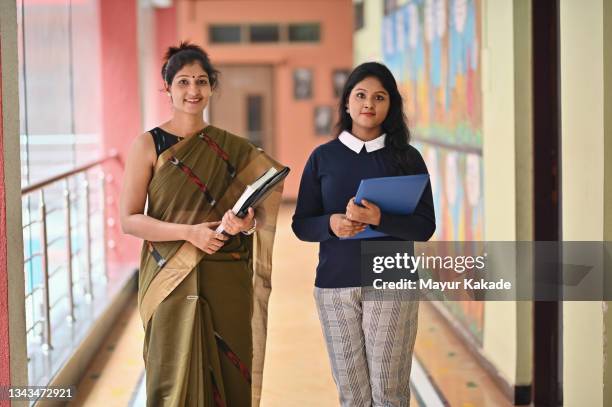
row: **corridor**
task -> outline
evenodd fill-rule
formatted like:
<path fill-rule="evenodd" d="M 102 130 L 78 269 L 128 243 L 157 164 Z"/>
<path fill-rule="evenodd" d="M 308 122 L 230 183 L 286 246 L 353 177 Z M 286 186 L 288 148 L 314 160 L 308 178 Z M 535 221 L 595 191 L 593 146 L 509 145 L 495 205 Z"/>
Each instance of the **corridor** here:
<path fill-rule="evenodd" d="M 292 170 L 285 183 L 276 240 L 262 399 L 262 407 L 337 407 L 338 401 L 313 297 L 318 245 L 299 241 L 289 228 L 304 166 L 313 150 L 339 136 L 337 125 L 356 86 L 351 73 L 364 62 L 380 62 L 391 71 L 399 94 L 391 103 L 411 132 L 401 135 L 382 121 L 376 133 L 407 142 L 419 152 L 429 174 L 436 225 L 430 245 L 452 250 L 448 268 L 446 252 L 433 251 L 446 282 L 463 273 L 475 249 L 488 256 L 481 278 L 489 280 L 525 279 L 509 297 L 498 297 L 494 286 L 471 300 L 455 301 L 441 289 L 436 301 L 421 301 L 411 377 L 411 406 L 503 407 L 513 405 L 612 406 L 612 276 L 612 118 L 612 0 L 119 0 L 2 0 L 0 8 L 0 386 L 74 386 L 79 388 L 70 406 L 145 406 L 142 328 L 135 299 L 142 240 L 124 232 L 121 196 L 130 174 L 126 166 L 129 148 L 138 136 L 183 114 L 172 92 L 180 84 L 168 76 L 168 53 L 187 40 L 205 50 L 220 80 L 195 118 L 243 137 Z M 539 242 L 559 245 L 548 262 L 535 249 Z M 580 279 L 566 278 L 566 264 L 580 269 Z M 483 249 L 500 241 L 510 249 L 494 253 Z M 545 281 L 545 297 L 534 288 Z M 0 407 L 10 407 L 11 401 L 0 399 Z M 576 243 L 587 251 L 569 249 Z M 522 254 L 513 244 L 529 249 Z"/>

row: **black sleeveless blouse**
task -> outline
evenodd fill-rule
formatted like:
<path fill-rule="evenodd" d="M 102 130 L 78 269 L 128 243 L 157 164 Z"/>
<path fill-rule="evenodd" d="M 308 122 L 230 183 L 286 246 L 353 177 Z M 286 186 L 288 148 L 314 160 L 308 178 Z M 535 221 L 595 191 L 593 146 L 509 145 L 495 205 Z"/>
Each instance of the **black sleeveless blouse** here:
<path fill-rule="evenodd" d="M 173 145 L 179 142 L 182 139 L 158 127 L 157 127 L 149 131 L 153 138 L 157 155 L 157 157 L 166 150 Z"/>

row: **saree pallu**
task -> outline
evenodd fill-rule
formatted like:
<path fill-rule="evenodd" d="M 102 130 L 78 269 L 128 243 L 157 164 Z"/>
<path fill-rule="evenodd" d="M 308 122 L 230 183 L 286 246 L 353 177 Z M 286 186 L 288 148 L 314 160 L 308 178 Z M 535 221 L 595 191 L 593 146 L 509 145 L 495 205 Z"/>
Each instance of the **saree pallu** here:
<path fill-rule="evenodd" d="M 280 184 L 256 210 L 258 229 L 252 236 L 238 235 L 229 239 L 219 251 L 212 255 L 207 255 L 186 241 L 164 242 L 144 242 L 139 273 L 139 310 L 145 331 L 144 354 L 148 406 L 238 407 L 260 405 L 266 335 L 268 301 L 271 289 L 271 263 L 276 221 L 282 190 Z M 158 159 L 148 191 L 147 215 L 166 222 L 192 224 L 220 220 L 225 212 L 232 207 L 246 186 L 272 166 L 280 170 L 280 165 L 245 140 L 210 125 L 199 134 L 181 141 L 162 153 Z"/>

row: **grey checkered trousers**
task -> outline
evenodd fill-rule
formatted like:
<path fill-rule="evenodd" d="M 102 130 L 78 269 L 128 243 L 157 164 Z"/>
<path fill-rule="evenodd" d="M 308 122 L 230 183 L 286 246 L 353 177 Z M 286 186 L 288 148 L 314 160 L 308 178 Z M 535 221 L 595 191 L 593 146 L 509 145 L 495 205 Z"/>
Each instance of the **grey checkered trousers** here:
<path fill-rule="evenodd" d="M 410 399 L 409 383 L 413 350 L 417 331 L 418 315 L 418 299 L 410 300 L 396 296 L 369 291 L 366 298 L 364 290 L 359 287 L 339 288 L 314 288 L 314 295 L 323 332 L 325 338 L 334 380 L 338 390 L 341 407 L 408 407 Z"/>

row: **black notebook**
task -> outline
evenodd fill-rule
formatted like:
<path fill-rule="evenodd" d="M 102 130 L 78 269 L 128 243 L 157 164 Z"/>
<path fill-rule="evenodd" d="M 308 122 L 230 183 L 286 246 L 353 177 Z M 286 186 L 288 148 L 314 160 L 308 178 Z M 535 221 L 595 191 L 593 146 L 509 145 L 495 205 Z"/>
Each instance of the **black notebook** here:
<path fill-rule="evenodd" d="M 271 167 L 257 179 L 254 182 L 247 186 L 242 194 L 238 199 L 232 209 L 233 213 L 240 218 L 246 217 L 249 207 L 255 208 L 260 203 L 271 193 L 275 186 L 287 176 L 290 170 L 287 166 L 278 171 L 275 167 Z M 216 230 L 217 233 L 225 233 L 221 224 Z"/>

